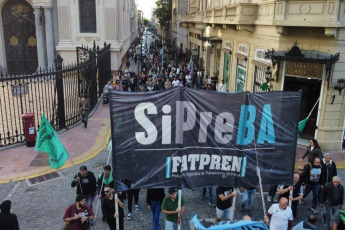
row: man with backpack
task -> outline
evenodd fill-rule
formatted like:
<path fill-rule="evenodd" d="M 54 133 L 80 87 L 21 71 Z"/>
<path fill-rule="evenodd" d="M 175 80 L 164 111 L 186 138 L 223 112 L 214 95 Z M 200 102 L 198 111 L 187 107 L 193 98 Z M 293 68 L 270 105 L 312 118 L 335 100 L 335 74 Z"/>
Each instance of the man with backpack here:
<path fill-rule="evenodd" d="M 303 183 L 307 186 L 306 187 L 304 194 L 304 198 L 308 196 L 308 194 L 312 191 L 313 193 L 312 206 L 310 210 L 315 214 L 319 213 L 318 212 L 316 208 L 317 208 L 318 200 L 318 196 L 320 188 L 323 182 L 323 178 L 321 168 L 321 163 L 320 165 L 321 160 L 319 157 L 315 157 L 312 163 L 307 163 L 309 164 L 304 165 L 304 171 L 301 176 L 300 181 L 297 183 Z"/>

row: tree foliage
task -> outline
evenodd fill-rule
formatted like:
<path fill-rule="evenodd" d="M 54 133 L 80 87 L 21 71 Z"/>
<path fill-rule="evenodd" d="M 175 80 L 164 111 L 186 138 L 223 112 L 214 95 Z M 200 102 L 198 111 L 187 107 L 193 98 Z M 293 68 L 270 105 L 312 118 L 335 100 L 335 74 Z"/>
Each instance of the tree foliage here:
<path fill-rule="evenodd" d="M 148 18 L 144 17 L 143 20 L 143 22 L 145 26 L 149 26 L 150 24 L 150 20 Z"/>
<path fill-rule="evenodd" d="M 154 12 L 158 21 L 158 22 L 162 28 L 166 27 L 171 19 L 172 17 L 172 0 L 168 0 L 168 4 L 163 4 L 163 0 L 157 0 L 156 3 L 156 8 Z"/>

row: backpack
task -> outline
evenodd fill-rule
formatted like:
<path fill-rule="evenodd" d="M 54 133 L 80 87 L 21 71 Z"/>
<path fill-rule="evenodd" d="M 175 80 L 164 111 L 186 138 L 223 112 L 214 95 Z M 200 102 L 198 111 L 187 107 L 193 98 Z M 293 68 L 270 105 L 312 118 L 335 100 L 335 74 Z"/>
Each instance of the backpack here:
<path fill-rule="evenodd" d="M 319 168 L 314 168 L 311 163 L 309 163 L 310 167 L 310 176 L 309 178 L 310 182 L 319 182 L 321 173 L 321 167 Z"/>

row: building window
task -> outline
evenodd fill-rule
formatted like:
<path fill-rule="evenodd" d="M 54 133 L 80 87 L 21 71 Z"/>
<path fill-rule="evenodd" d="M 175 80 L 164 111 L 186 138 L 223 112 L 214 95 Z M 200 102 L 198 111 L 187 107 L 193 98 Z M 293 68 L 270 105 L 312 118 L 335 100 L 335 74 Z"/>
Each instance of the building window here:
<path fill-rule="evenodd" d="M 245 86 L 246 82 L 246 77 L 247 59 L 242 59 L 238 58 L 237 61 L 236 78 L 236 92 L 244 92 L 246 88 Z"/>
<path fill-rule="evenodd" d="M 254 56 L 255 58 L 255 60 L 253 60 L 254 68 L 254 77 L 253 92 L 263 92 L 262 88 L 259 86 L 262 86 L 263 83 L 266 83 L 266 77 L 265 73 L 268 66 L 271 66 L 271 62 L 269 59 L 265 59 L 265 50 L 263 49 L 257 49 Z"/>
<path fill-rule="evenodd" d="M 255 65 L 254 76 L 254 81 L 253 92 L 263 92 L 263 91 L 260 87 L 262 84 L 266 82 L 265 75 L 265 73 L 266 69 L 262 67 Z"/>
<path fill-rule="evenodd" d="M 79 5 L 80 33 L 96 33 L 96 7 L 95 0 L 79 0 Z"/>

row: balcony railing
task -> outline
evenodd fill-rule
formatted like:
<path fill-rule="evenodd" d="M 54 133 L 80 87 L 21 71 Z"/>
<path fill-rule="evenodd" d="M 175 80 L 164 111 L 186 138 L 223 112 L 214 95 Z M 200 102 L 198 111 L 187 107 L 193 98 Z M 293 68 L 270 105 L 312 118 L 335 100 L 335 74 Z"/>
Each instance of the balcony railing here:
<path fill-rule="evenodd" d="M 300 26 L 311 27 L 326 27 L 325 33 L 327 33 L 333 28 L 345 27 L 345 2 L 338 0 L 316 0 L 312 1 L 298 0 L 288 0 L 264 1 L 257 3 L 247 3 L 251 1 L 238 1 L 224 0 L 222 1 L 214 1 L 213 8 L 208 8 L 204 11 L 195 11 L 189 14 L 183 14 L 181 18 L 181 22 L 187 24 L 189 23 L 202 24 L 245 25 L 245 26 L 266 25 L 274 25 L 278 27 L 291 26 L 302 27 Z M 235 4 L 230 4 L 230 2 L 235 2 Z"/>

